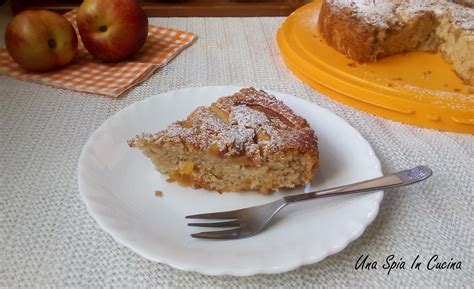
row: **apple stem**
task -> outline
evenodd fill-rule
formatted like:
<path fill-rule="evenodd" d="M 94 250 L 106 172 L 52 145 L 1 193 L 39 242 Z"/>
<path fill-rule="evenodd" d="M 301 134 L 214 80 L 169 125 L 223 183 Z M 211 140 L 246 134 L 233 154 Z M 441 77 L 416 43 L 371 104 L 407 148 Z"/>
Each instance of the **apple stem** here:
<path fill-rule="evenodd" d="M 53 39 L 49 39 L 48 42 L 49 47 L 54 48 L 56 47 L 56 41 Z"/>
<path fill-rule="evenodd" d="M 107 30 L 107 26 L 103 25 L 99 27 L 99 31 L 104 32 Z"/>

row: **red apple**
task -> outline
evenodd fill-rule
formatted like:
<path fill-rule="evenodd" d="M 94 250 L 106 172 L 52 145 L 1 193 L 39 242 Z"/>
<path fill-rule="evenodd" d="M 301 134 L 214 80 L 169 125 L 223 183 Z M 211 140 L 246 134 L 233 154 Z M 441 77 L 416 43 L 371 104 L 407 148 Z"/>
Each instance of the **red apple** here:
<path fill-rule="evenodd" d="M 148 33 L 148 18 L 140 6 L 137 0 L 85 0 L 78 9 L 77 14 L 77 25 L 83 43 L 85 47 L 91 54 L 100 59 L 108 62 L 125 60 L 130 57 L 142 47 L 146 40 Z"/>
<path fill-rule="evenodd" d="M 21 66 L 27 69 L 37 71 L 44 71 L 63 66 L 71 62 L 77 52 L 78 40 L 74 29 L 70 23 L 62 15 L 44 10 L 28 10 L 20 13 L 10 20 L 5 31 L 5 43 L 7 50 L 12 58 Z"/>

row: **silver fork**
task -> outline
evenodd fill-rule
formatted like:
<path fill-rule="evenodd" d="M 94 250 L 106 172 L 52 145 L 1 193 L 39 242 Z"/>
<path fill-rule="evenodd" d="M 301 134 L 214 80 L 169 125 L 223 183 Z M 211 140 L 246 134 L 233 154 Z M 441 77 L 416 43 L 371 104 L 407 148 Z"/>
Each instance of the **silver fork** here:
<path fill-rule="evenodd" d="M 229 211 L 201 214 L 186 216 L 187 219 L 224 219 L 227 221 L 215 222 L 193 223 L 188 223 L 189 226 L 221 228 L 224 227 L 232 227 L 232 229 L 202 232 L 190 235 L 196 238 L 221 239 L 234 239 L 246 237 L 259 233 L 270 221 L 275 215 L 287 205 L 298 202 L 317 198 L 366 192 L 403 186 L 413 184 L 426 179 L 432 175 L 432 170 L 426 166 L 417 166 L 417 167 L 377 178 L 333 188 L 295 195 L 287 196 L 267 204 Z"/>

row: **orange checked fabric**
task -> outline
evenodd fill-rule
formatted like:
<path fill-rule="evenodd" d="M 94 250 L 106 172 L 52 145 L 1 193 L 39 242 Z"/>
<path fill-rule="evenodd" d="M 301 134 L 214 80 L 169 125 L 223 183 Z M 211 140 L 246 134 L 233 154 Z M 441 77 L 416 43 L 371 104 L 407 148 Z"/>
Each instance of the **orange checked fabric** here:
<path fill-rule="evenodd" d="M 165 65 L 185 48 L 192 44 L 197 36 L 192 33 L 153 25 L 149 25 L 148 37 L 142 49 L 133 57 L 127 61 L 116 63 L 105 63 L 93 58 L 91 54 L 87 52 L 82 43 L 76 25 L 76 11 L 74 10 L 63 15 L 73 24 L 79 39 L 78 53 L 72 63 L 60 69 L 42 73 L 27 71 L 14 62 L 5 48 L 0 48 L 0 74 L 66 89 L 103 95 L 110 97 L 118 97 L 124 92 L 148 78 L 155 70 Z"/>

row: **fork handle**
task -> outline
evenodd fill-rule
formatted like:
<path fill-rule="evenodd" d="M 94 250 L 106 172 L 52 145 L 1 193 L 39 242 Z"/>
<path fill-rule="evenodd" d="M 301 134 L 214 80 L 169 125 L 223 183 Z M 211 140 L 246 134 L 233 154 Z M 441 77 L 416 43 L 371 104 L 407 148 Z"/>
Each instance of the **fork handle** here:
<path fill-rule="evenodd" d="M 432 175 L 432 170 L 426 166 L 417 166 L 417 167 L 392 174 L 364 181 L 328 189 L 284 197 L 286 203 L 291 203 L 308 200 L 316 198 L 358 193 L 380 190 L 408 185 L 416 183 L 426 179 Z"/>

